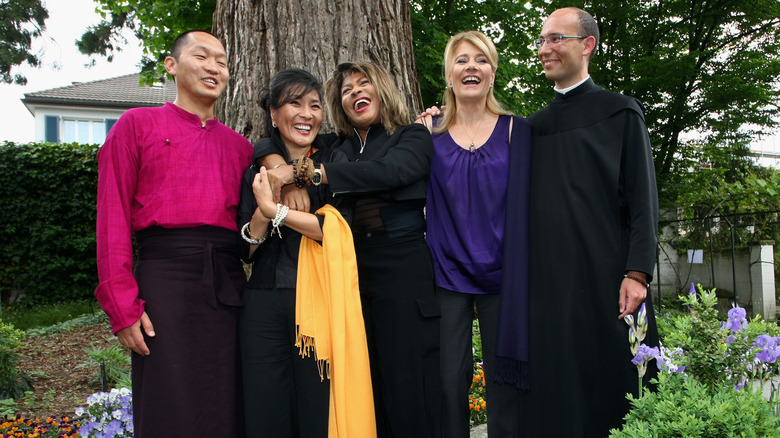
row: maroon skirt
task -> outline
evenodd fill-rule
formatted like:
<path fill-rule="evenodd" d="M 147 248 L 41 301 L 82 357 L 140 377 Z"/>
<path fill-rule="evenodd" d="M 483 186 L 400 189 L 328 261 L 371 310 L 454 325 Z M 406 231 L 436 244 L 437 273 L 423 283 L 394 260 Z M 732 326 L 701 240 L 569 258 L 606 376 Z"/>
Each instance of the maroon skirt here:
<path fill-rule="evenodd" d="M 133 405 L 135 437 L 140 438 L 176 436 L 199 437 L 243 437 L 243 428 L 237 326 L 242 290 L 247 280 L 236 250 L 236 232 L 214 227 L 171 229 L 153 227 L 137 233 L 138 253 L 135 274 L 139 287 L 139 297 L 145 301 L 145 309 L 153 324 L 156 336 L 145 338 L 151 353 L 145 357 L 132 353 Z"/>

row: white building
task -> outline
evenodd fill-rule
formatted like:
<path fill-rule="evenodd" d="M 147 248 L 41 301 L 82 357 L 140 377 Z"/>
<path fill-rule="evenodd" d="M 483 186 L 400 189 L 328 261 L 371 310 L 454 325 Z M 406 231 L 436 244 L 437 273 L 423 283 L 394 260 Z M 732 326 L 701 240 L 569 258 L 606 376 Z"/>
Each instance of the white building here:
<path fill-rule="evenodd" d="M 152 86 L 139 86 L 140 73 L 83 83 L 76 82 L 68 86 L 44 90 L 25 94 L 22 101 L 35 119 L 35 142 L 102 144 L 108 131 L 122 114 L 128 109 L 136 107 L 150 107 L 161 106 L 167 101 L 174 101 L 176 96 L 176 87 L 174 82 L 170 81 Z"/>

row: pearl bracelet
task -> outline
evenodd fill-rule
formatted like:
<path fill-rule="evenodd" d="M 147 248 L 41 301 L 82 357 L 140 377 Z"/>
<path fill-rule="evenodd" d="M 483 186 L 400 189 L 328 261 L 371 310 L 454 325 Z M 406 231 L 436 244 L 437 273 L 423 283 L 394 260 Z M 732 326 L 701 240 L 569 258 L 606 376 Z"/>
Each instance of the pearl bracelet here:
<path fill-rule="evenodd" d="M 241 235 L 244 240 L 251 244 L 255 245 L 259 245 L 263 243 L 267 238 L 269 233 L 266 231 L 265 235 L 258 239 L 252 238 L 249 228 L 251 222 L 247 222 L 241 229 Z"/>
<path fill-rule="evenodd" d="M 280 227 L 283 226 L 284 221 L 289 211 L 289 207 L 280 203 L 277 203 L 277 211 L 275 216 L 271 224 L 273 228 L 279 236 L 281 238 L 282 238 L 280 230 Z M 274 231 L 271 231 L 272 236 Z"/>

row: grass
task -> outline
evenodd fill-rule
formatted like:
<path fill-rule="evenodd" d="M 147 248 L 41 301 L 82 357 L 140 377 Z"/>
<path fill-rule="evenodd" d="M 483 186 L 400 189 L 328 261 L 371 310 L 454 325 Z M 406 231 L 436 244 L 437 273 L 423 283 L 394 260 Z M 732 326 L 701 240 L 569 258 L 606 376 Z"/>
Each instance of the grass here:
<path fill-rule="evenodd" d="M 69 321 L 77 317 L 88 314 L 102 314 L 101 310 L 93 301 L 84 300 L 82 301 L 77 301 L 39 305 L 27 307 L 4 307 L 0 313 L 0 319 L 6 323 L 10 323 L 17 329 L 25 330 L 42 327 L 49 327 L 64 322 Z"/>

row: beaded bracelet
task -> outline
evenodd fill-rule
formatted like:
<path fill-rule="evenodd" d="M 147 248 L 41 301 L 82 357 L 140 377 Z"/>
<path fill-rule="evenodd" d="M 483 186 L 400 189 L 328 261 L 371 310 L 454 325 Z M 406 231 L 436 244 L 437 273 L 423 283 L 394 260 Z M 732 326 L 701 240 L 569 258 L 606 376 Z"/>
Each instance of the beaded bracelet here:
<path fill-rule="evenodd" d="M 271 224 L 273 228 L 279 236 L 281 238 L 282 238 L 280 230 L 280 227 L 283 226 L 284 221 L 289 211 L 289 207 L 280 203 L 277 203 L 277 211 L 275 216 Z M 271 231 L 271 235 L 273 235 L 274 231 Z"/>
<path fill-rule="evenodd" d="M 251 234 L 251 231 L 249 230 L 250 222 L 248 222 L 241 228 L 241 235 L 244 240 L 251 244 L 255 245 L 259 245 L 263 243 L 267 238 L 270 232 L 266 231 L 265 235 L 258 239 L 254 238 Z"/>
<path fill-rule="evenodd" d="M 634 275 L 628 274 L 626 274 L 622 277 L 627 278 L 636 281 L 642 284 L 647 288 L 650 288 L 650 284 L 649 283 Z"/>

